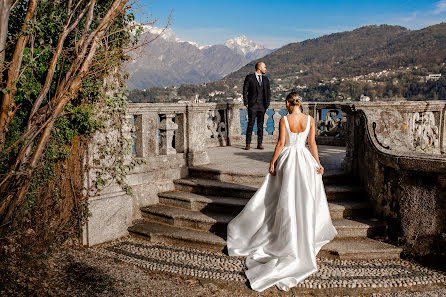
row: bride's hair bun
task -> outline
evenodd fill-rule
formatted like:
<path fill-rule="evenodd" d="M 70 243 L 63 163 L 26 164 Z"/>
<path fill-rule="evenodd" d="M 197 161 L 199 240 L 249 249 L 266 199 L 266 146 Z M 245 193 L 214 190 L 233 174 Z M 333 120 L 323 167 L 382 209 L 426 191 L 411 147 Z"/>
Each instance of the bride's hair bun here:
<path fill-rule="evenodd" d="M 302 97 L 300 96 L 295 92 L 292 92 L 287 95 L 286 100 L 287 100 L 289 104 L 293 106 L 298 105 L 300 106 L 302 103 Z"/>

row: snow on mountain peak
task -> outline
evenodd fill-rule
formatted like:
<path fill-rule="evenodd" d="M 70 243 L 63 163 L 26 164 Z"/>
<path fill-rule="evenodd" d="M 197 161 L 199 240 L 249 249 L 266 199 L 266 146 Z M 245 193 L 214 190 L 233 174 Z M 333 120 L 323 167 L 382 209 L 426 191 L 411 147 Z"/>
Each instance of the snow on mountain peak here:
<path fill-rule="evenodd" d="M 250 40 L 244 35 L 242 35 L 226 41 L 224 45 L 231 49 L 235 50 L 239 50 L 245 55 L 261 49 L 265 49 L 265 47 L 261 45 L 254 42 L 254 41 Z"/>
<path fill-rule="evenodd" d="M 160 35 L 160 38 L 162 38 L 168 41 L 175 42 L 183 42 L 173 33 L 172 29 L 168 28 L 167 29 L 161 28 L 156 27 L 148 25 L 144 25 L 142 26 L 144 34 L 145 33 L 148 33 L 154 35 Z M 163 31 L 164 29 L 164 33 Z"/>
<path fill-rule="evenodd" d="M 172 29 L 168 28 L 167 29 L 161 28 L 156 27 L 148 25 L 143 25 L 143 33 L 147 33 L 151 34 L 155 36 L 158 35 L 165 40 L 171 42 L 186 42 L 200 49 L 204 48 L 207 46 L 202 46 L 195 42 L 182 40 L 176 36 Z"/>

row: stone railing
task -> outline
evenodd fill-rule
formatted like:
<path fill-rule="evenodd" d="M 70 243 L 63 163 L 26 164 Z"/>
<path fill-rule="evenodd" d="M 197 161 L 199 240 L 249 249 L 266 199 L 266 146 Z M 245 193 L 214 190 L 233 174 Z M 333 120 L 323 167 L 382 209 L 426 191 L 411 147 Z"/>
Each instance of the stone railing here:
<path fill-rule="evenodd" d="M 379 102 L 359 103 L 343 106 L 343 112 L 347 114 L 349 120 L 346 124 L 346 156 L 344 162 L 344 169 L 352 174 L 366 189 L 376 215 L 387 222 L 387 234 L 390 239 L 405 245 L 407 251 L 419 254 L 440 254 L 446 243 L 446 148 L 445 138 L 446 116 L 446 101 L 428 101 L 426 102 Z"/>
<path fill-rule="evenodd" d="M 118 185 L 110 185 L 98 195 L 89 199 L 92 216 L 84 229 L 84 243 L 90 245 L 114 239 L 127 234 L 127 228 L 133 220 L 140 218 L 140 207 L 157 203 L 159 192 L 174 190 L 173 180 L 187 176 L 189 167 L 203 165 L 209 163 L 207 149 L 211 147 L 231 145 L 245 145 L 245 138 L 242 127 L 246 127 L 246 108 L 240 104 L 140 104 L 130 103 L 128 109 L 128 116 L 133 128 L 132 136 L 134 140 L 134 156 L 145 161 L 144 165 L 139 166 L 127 175 L 127 180 L 133 191 L 133 196 L 126 195 Z M 345 143 L 345 129 L 346 117 L 341 111 L 342 104 L 336 103 L 304 103 L 303 108 L 304 112 L 311 114 L 316 120 L 318 126 L 317 143 L 341 145 Z M 277 141 L 279 121 L 282 115 L 286 114 L 284 103 L 273 102 L 267 112 L 264 129 L 264 143 L 271 143 Z"/>
<path fill-rule="evenodd" d="M 336 145 L 345 145 L 345 137 L 343 128 L 347 119 L 341 110 L 342 103 L 336 102 L 331 103 L 304 103 L 302 107 L 304 113 L 309 114 L 315 118 L 318 127 L 316 139 L 319 144 Z M 231 145 L 243 145 L 245 142 L 245 138 L 247 122 L 247 113 L 246 108 L 241 104 L 227 104 L 226 112 L 228 121 L 226 125 L 228 128 L 228 143 Z M 265 115 L 264 126 L 264 143 L 276 143 L 278 136 L 280 118 L 287 113 L 283 102 L 272 102 L 268 110 Z M 256 127 L 252 130 L 256 135 Z M 256 141 L 254 137 L 252 141 Z M 219 112 L 224 112 L 224 109 Z"/>
<path fill-rule="evenodd" d="M 186 165 L 190 166 L 204 164 L 209 162 L 206 152 L 207 144 L 205 140 L 208 134 L 208 129 L 206 126 L 209 107 L 198 105 L 174 104 L 129 104 L 129 116 L 134 125 L 134 137 L 135 147 L 134 152 L 137 157 L 146 159 L 161 156 L 170 156 L 180 154 L 185 154 Z"/>
<path fill-rule="evenodd" d="M 168 155 L 187 152 L 188 165 L 192 165 L 206 162 L 205 149 L 209 147 L 244 144 L 247 118 L 246 108 L 241 104 L 208 104 L 129 104 L 129 114 L 135 126 L 135 152 L 138 157 L 145 157 L 161 155 Z M 312 115 L 315 119 L 318 127 L 317 131 L 317 141 L 322 144 L 341 145 L 345 144 L 345 134 L 343 128 L 347 120 L 340 108 L 344 105 L 340 103 L 303 103 L 303 112 Z M 279 121 L 286 112 L 283 102 L 273 102 L 265 115 L 264 128 L 264 143 L 272 143 L 277 141 Z"/>

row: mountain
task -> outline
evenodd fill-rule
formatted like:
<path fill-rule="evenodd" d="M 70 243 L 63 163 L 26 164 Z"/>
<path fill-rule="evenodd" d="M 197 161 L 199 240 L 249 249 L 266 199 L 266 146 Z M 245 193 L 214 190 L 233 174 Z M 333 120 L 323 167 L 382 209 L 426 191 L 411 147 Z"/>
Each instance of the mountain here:
<path fill-rule="evenodd" d="M 233 39 L 228 40 L 223 44 L 227 47 L 244 56 L 246 60 L 250 61 L 255 59 L 260 58 L 272 52 L 273 50 L 264 47 L 248 39 L 246 36 L 242 35 Z"/>
<path fill-rule="evenodd" d="M 350 31 L 332 34 L 317 38 L 289 44 L 260 59 L 266 63 L 268 70 L 268 75 L 272 82 L 273 96 L 277 99 L 283 98 L 290 90 L 295 90 L 302 94 L 307 100 L 326 100 L 340 97 L 353 99 L 360 96 L 362 92 L 369 92 L 371 96 L 396 96 L 409 97 L 413 94 L 410 88 L 425 88 L 422 77 L 431 73 L 441 73 L 446 77 L 446 23 L 442 23 L 419 30 L 409 30 L 401 26 L 379 25 L 366 26 Z M 240 97 L 240 92 L 235 89 L 242 86 L 244 77 L 254 70 L 254 64 L 259 60 L 253 60 L 245 66 L 221 79 L 201 87 L 197 91 L 202 98 L 209 98 L 209 94 L 219 91 L 222 98 L 233 97 Z M 440 79 L 430 91 L 434 97 L 436 90 L 442 90 L 442 83 L 445 79 Z"/>
<path fill-rule="evenodd" d="M 168 86 L 186 84 L 199 84 L 217 80 L 238 69 L 253 59 L 259 58 L 271 52 L 272 51 L 261 46 L 250 40 L 245 36 L 238 37 L 228 41 L 223 45 L 200 46 L 194 42 L 183 41 L 176 37 L 172 30 L 167 28 L 163 33 L 161 29 L 153 27 L 146 27 L 145 32 L 141 36 L 141 42 L 152 39 L 161 34 L 158 38 L 131 54 L 133 60 L 126 65 L 126 69 L 129 73 L 131 78 L 127 82 L 128 89 L 138 89 L 147 88 L 155 86 Z"/>

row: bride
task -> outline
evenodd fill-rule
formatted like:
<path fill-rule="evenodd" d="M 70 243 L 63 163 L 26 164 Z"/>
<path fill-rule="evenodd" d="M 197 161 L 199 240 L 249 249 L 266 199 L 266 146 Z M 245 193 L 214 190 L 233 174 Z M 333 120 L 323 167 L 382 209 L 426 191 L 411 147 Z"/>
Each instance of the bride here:
<path fill-rule="evenodd" d="M 231 221 L 228 226 L 227 245 L 229 256 L 247 256 L 246 261 L 247 269 L 245 273 L 253 290 L 262 291 L 275 284 L 279 289 L 286 291 L 295 286 L 313 273 L 317 271 L 316 256 L 322 246 L 331 241 L 337 234 L 331 220 L 322 179 L 324 169 L 320 163 L 315 138 L 316 131 L 315 122 L 312 117 L 301 112 L 302 99 L 297 93 L 293 92 L 286 97 L 286 107 L 289 114 L 280 120 L 279 129 L 279 138 L 270 165 L 269 171 L 260 187 L 238 216 Z M 305 144 L 307 137 L 310 150 L 306 148 Z"/>

